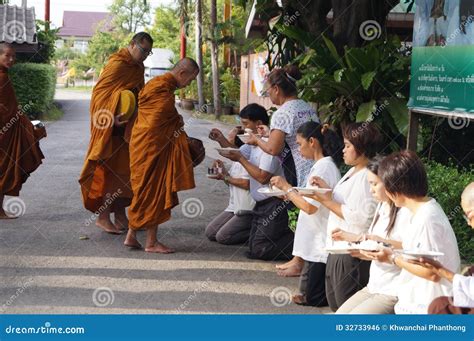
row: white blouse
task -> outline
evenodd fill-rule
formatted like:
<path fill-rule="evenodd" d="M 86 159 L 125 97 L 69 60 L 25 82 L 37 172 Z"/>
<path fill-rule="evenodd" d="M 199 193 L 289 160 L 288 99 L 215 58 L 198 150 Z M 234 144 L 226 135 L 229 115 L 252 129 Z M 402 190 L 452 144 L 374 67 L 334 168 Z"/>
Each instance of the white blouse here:
<path fill-rule="evenodd" d="M 443 252 L 445 255 L 437 257 L 438 261 L 448 269 L 453 272 L 457 272 L 460 266 L 460 260 L 457 242 L 454 232 L 448 219 L 440 205 L 434 199 L 430 199 L 429 201 L 422 205 L 412 217 L 410 224 L 406 230 L 402 243 L 404 250 L 411 250 L 436 251 Z M 402 269 L 399 279 L 399 286 L 397 294 L 399 300 L 395 306 L 395 313 L 400 314 L 426 314 L 429 304 L 436 298 L 440 296 L 451 296 L 452 290 L 452 285 L 447 279 L 442 279 L 438 282 L 434 282 L 417 276 L 404 269 Z"/>
<path fill-rule="evenodd" d="M 454 306 L 463 307 L 474 308 L 474 276 L 464 276 L 456 274 L 453 279 L 453 300 Z"/>
<path fill-rule="evenodd" d="M 301 210 L 299 214 L 295 233 L 293 255 L 300 257 L 306 261 L 315 262 L 326 263 L 328 254 L 325 250 L 326 236 L 326 227 L 329 214 L 329 210 L 317 201 L 308 197 L 304 197 L 305 200 L 319 209 L 315 213 L 310 215 Z M 311 187 L 310 181 L 312 176 L 316 176 L 320 177 L 333 189 L 341 177 L 339 170 L 331 157 L 324 157 L 316 162 L 313 166 L 307 180 L 306 187 Z"/>
<path fill-rule="evenodd" d="M 389 264 L 376 261 L 371 261 L 369 281 L 367 287 L 371 294 L 380 294 L 392 296 L 397 296 L 398 280 L 401 270 L 399 267 L 393 264 Z M 389 239 L 401 242 L 412 215 L 410 211 L 406 208 L 399 208 L 393 228 L 389 236 L 387 236 L 386 230 L 390 220 L 390 205 L 383 201 L 377 208 L 377 212 L 375 216 L 379 215 L 379 216 L 375 224 L 369 229 L 369 233 L 376 235 L 385 239 Z"/>
<path fill-rule="evenodd" d="M 367 174 L 368 170 L 365 168 L 355 173 L 355 168 L 351 168 L 342 178 L 335 187 L 333 191 L 333 200 L 341 204 L 341 209 L 344 219 L 341 218 L 334 213 L 330 211 L 327 227 L 327 240 L 326 245 L 330 246 L 339 243 L 346 243 L 344 242 L 333 242 L 331 237 L 332 231 L 338 228 L 355 234 L 359 234 L 367 232 L 376 210 L 377 203 L 372 196 L 367 178 Z"/>

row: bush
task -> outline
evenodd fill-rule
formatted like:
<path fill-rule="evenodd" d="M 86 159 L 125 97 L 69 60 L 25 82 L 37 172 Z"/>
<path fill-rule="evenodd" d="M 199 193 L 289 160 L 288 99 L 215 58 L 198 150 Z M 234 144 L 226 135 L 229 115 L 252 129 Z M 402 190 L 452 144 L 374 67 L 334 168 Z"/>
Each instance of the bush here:
<path fill-rule="evenodd" d="M 20 63 L 12 67 L 9 74 L 16 92 L 17 99 L 23 110 L 30 118 L 35 119 L 39 117 L 52 107 L 55 92 L 56 82 L 56 72 L 53 66 L 46 64 Z"/>
<path fill-rule="evenodd" d="M 462 216 L 463 212 L 460 203 L 461 194 L 464 189 L 469 183 L 474 181 L 474 169 L 459 171 L 455 165 L 445 166 L 433 161 L 425 161 L 426 168 L 429 182 L 429 196 L 434 197 L 442 207 L 448 217 L 456 235 L 460 254 L 462 260 L 470 263 L 474 262 L 474 232 L 467 224 Z"/>

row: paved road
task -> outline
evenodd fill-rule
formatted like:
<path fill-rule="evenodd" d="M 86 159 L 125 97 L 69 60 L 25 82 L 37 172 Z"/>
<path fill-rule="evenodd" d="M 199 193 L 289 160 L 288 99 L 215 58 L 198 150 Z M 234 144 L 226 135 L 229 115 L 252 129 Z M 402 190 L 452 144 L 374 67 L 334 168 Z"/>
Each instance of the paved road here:
<path fill-rule="evenodd" d="M 89 93 L 59 90 L 56 98 L 65 110 L 65 116 L 59 121 L 47 124 L 48 138 L 41 144 L 46 158 L 43 164 L 26 183 L 20 197 L 24 201 L 25 213 L 19 220 L 0 222 L 0 308 L 3 313 L 238 313 L 320 313 L 328 310 L 285 304 L 287 293 L 297 289 L 297 278 L 279 278 L 274 271 L 275 263 L 249 260 L 244 257 L 245 247 L 219 245 L 208 241 L 204 235 L 205 224 L 226 207 L 228 196 L 225 184 L 205 178 L 205 171 L 215 154 L 213 141 L 206 142 L 208 157 L 196 170 L 197 188 L 180 194 L 181 203 L 190 198 L 198 199 L 197 216 L 189 219 L 182 213 L 182 205 L 174 209 L 172 220 L 161 226 L 159 236 L 164 242 L 176 248 L 178 253 L 171 255 L 148 254 L 138 251 L 132 251 L 122 246 L 124 237 L 106 234 L 92 225 L 86 227 L 86 221 L 92 216 L 82 207 L 78 179 L 89 138 L 89 120 L 88 109 L 90 97 Z M 186 129 L 190 135 L 205 140 L 211 126 L 229 129 L 222 125 L 192 118 L 185 113 Z M 139 236 L 143 242 L 145 236 L 142 232 Z M 89 236 L 86 241 L 80 236 Z M 273 297 L 272 292 L 280 294 Z"/>

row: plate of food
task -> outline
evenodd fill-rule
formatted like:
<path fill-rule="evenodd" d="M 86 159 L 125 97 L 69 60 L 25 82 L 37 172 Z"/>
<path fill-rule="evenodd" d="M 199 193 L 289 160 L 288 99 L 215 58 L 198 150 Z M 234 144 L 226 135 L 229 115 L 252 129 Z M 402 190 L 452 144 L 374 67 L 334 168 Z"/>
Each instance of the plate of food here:
<path fill-rule="evenodd" d="M 275 187 L 263 187 L 259 189 L 256 191 L 267 196 L 283 196 L 286 194 L 285 191 L 279 189 Z"/>
<path fill-rule="evenodd" d="M 421 250 L 417 249 L 415 250 L 400 250 L 400 253 L 407 259 L 417 259 L 421 257 L 427 258 L 431 258 L 432 259 L 436 257 L 443 256 L 444 254 L 443 252 L 435 251 Z"/>
<path fill-rule="evenodd" d="M 229 153 L 233 151 L 240 152 L 240 149 L 236 148 L 232 148 L 228 147 L 229 148 L 216 148 L 216 149 L 219 153 L 221 155 L 225 157 L 229 155 Z"/>
<path fill-rule="evenodd" d="M 332 191 L 332 189 L 316 187 L 317 186 L 314 186 L 310 187 L 294 187 L 298 192 L 304 195 L 312 195 L 318 193 L 324 194 L 325 193 Z"/>
<path fill-rule="evenodd" d="M 247 143 L 248 139 L 249 141 L 250 135 L 249 133 L 244 133 L 246 134 L 240 134 L 236 136 L 244 143 Z M 256 134 L 254 135 L 260 138 L 261 136 L 260 134 Z"/>

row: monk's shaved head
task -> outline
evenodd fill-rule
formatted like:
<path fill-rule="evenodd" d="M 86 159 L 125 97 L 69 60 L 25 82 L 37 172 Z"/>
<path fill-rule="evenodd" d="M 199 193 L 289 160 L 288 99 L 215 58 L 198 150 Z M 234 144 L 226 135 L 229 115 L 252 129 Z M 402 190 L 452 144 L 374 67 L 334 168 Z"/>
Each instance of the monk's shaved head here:
<path fill-rule="evenodd" d="M 185 70 L 189 72 L 199 72 L 199 67 L 195 60 L 191 58 L 186 57 L 177 62 L 173 68 L 174 71 Z"/>
<path fill-rule="evenodd" d="M 3 42 L 1 42 L 0 45 L 0 54 L 4 54 L 5 52 L 5 51 L 9 49 L 14 50 L 13 45 L 9 43 Z"/>
<path fill-rule="evenodd" d="M 461 201 L 467 205 L 472 206 L 470 207 L 474 206 L 474 182 L 472 182 L 465 188 L 461 196 Z"/>

